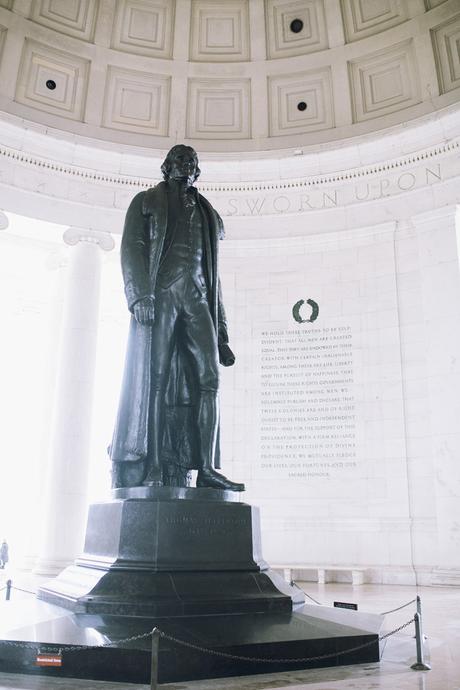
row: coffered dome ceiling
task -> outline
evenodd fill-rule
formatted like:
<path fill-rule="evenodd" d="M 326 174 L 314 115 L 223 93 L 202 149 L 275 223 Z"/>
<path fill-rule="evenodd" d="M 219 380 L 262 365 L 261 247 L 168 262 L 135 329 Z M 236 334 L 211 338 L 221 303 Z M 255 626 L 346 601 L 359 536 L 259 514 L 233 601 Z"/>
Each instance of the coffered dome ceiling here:
<path fill-rule="evenodd" d="M 0 0 L 0 110 L 22 119 L 69 133 L 120 144 L 165 150 L 178 141 L 186 141 L 202 152 L 244 152 L 286 149 L 327 142 L 380 130 L 430 113 L 460 100 L 460 0 Z"/>

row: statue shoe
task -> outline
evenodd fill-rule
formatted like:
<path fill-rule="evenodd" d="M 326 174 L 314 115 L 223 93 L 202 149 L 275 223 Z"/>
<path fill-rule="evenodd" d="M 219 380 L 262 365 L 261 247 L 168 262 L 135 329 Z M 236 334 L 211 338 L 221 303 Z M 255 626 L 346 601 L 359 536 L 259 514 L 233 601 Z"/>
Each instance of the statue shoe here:
<path fill-rule="evenodd" d="M 163 487 L 162 473 L 157 471 L 150 468 L 145 477 L 142 483 L 143 486 L 152 487 Z"/>
<path fill-rule="evenodd" d="M 242 483 L 239 483 L 231 481 L 221 474 L 211 469 L 199 470 L 196 482 L 196 488 L 212 488 L 231 491 L 244 491 L 246 486 Z"/>

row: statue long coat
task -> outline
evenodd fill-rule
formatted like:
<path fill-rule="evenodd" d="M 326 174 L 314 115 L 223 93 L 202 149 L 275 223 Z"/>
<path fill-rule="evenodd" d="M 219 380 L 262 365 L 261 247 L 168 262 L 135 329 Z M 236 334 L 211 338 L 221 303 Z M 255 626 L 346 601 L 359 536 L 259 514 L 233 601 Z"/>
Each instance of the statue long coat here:
<path fill-rule="evenodd" d="M 154 295 L 158 269 L 165 243 L 168 224 L 168 204 L 167 183 L 161 182 L 155 187 L 136 195 L 129 206 L 126 217 L 121 246 L 121 263 L 127 301 L 132 314 L 135 302 L 147 296 Z M 154 355 L 151 344 L 151 327 L 140 324 L 131 316 L 123 380 L 117 419 L 110 451 L 111 459 L 115 462 L 138 461 L 146 458 L 148 446 L 148 432 L 151 386 L 151 362 Z M 187 426 L 187 421 L 183 414 L 193 403 L 193 393 L 188 380 L 186 364 L 181 358 L 179 351 L 176 347 L 172 358 L 170 377 L 165 401 L 170 411 L 176 409 L 176 413 L 168 416 L 165 433 L 169 438 L 169 446 L 175 442 L 176 449 L 182 456 L 178 461 L 190 468 L 196 468 L 189 434 L 183 433 L 180 439 L 179 427 Z M 197 198 L 205 219 L 204 230 L 206 265 L 210 311 L 220 343 L 228 341 L 225 314 L 220 298 L 220 289 L 218 277 L 218 240 L 223 238 L 223 226 L 221 218 L 205 198 L 197 193 Z M 217 451 L 216 456 L 216 466 L 220 465 Z"/>

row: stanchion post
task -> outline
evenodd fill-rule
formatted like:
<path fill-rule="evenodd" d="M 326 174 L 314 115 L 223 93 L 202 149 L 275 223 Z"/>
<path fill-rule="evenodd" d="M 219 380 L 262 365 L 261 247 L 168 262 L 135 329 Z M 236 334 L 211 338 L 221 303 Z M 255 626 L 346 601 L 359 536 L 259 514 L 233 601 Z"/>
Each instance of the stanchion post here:
<path fill-rule="evenodd" d="M 6 601 L 9 601 L 11 597 L 12 581 L 13 580 L 9 579 L 6 582 Z"/>
<path fill-rule="evenodd" d="M 414 616 L 416 636 L 417 662 L 410 666 L 414 670 L 422 671 L 431 670 L 431 666 L 424 661 L 423 638 L 421 623 L 421 616 L 417 611 Z"/>
<path fill-rule="evenodd" d="M 152 642 L 151 653 L 151 679 L 150 686 L 151 690 L 157 690 L 158 684 L 158 665 L 159 647 L 159 643 L 160 631 L 156 628 L 154 628 L 151 633 Z"/>
<path fill-rule="evenodd" d="M 419 620 L 420 626 L 422 643 L 426 641 L 427 637 L 423 632 L 422 613 L 421 599 L 419 595 L 417 595 L 416 598 L 416 602 L 417 612 L 419 616 Z M 415 639 L 415 634 L 414 637 Z"/>

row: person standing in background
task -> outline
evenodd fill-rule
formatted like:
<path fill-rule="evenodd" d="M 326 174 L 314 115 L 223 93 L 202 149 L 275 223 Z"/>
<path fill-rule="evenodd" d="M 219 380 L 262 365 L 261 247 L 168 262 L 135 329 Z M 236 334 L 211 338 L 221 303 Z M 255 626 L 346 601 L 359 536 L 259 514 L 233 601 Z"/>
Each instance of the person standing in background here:
<path fill-rule="evenodd" d="M 4 569 L 9 560 L 9 548 L 7 543 L 5 539 L 4 538 L 0 547 L 0 569 Z"/>

